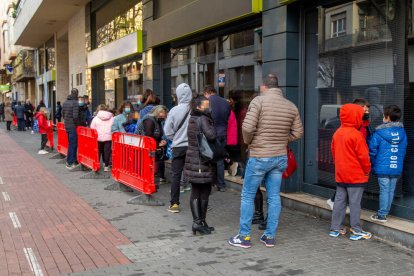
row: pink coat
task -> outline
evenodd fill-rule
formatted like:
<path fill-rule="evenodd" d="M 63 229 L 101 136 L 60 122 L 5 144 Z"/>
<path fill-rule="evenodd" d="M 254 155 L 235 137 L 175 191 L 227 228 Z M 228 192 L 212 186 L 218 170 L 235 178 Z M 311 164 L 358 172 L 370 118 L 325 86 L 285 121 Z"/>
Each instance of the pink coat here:
<path fill-rule="evenodd" d="M 227 135 L 227 145 L 229 145 L 233 146 L 238 145 L 238 126 L 236 117 L 234 112 L 232 111 L 231 110 L 228 122 Z"/>
<path fill-rule="evenodd" d="M 90 126 L 91 129 L 96 129 L 98 133 L 98 141 L 111 141 L 112 139 L 112 135 L 111 128 L 114 120 L 113 115 L 111 112 L 100 110 L 97 114 L 93 119 Z"/>

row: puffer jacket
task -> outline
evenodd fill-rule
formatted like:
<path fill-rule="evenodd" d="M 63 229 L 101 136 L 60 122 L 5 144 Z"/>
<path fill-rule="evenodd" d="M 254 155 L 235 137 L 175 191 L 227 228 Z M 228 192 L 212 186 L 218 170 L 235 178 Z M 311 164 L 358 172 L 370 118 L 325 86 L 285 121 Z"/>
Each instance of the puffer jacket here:
<path fill-rule="evenodd" d="M 67 129 L 71 128 L 75 128 L 80 125 L 79 114 L 79 105 L 76 97 L 69 95 L 66 100 L 63 104 L 62 109 L 62 115 L 64 119 L 65 123 L 65 128 Z"/>
<path fill-rule="evenodd" d="M 39 129 L 39 133 L 42 134 L 46 134 L 50 131 L 51 127 L 49 125 L 46 117 L 43 113 L 39 112 L 37 112 L 36 115 L 35 115 L 38 122 Z"/>
<path fill-rule="evenodd" d="M 216 138 L 216 132 L 212 118 L 204 113 L 199 111 L 192 111 L 187 131 L 188 137 L 188 148 L 186 153 L 185 166 L 184 170 L 186 178 L 190 183 L 201 184 L 207 184 L 211 185 L 216 176 L 216 166 L 210 162 L 201 159 L 198 145 L 197 136 L 199 132 L 198 119 L 200 119 L 201 129 L 205 136 L 209 141 L 214 141 Z"/>
<path fill-rule="evenodd" d="M 335 177 L 336 181 L 339 186 L 355 186 L 353 187 L 364 186 L 368 181 L 369 175 L 371 168 L 368 146 L 364 137 L 359 130 L 362 124 L 362 119 L 364 112 L 363 108 L 361 106 L 354 104 L 346 104 L 341 107 L 340 113 L 341 127 L 334 133 L 331 148 L 334 164 L 335 162 Z"/>
<path fill-rule="evenodd" d="M 373 174 L 380 176 L 401 176 L 407 147 L 407 136 L 402 123 L 398 122 L 391 122 L 389 123 L 385 123 L 377 127 L 370 141 L 369 146 Z"/>
<path fill-rule="evenodd" d="M 113 115 L 112 113 L 108 111 L 100 110 L 97 114 L 93 119 L 90 126 L 91 129 L 96 129 L 98 134 L 98 141 L 111 141 L 112 139 L 112 135 L 111 128 L 114 120 Z"/>
<path fill-rule="evenodd" d="M 249 145 L 250 157 L 261 158 L 266 158 L 285 155 L 287 154 L 287 144 L 302 137 L 303 133 L 303 127 L 297 107 L 291 102 L 283 97 L 283 92 L 277 88 L 271 88 L 261 95 L 254 98 L 250 104 L 248 111 L 242 125 L 242 130 L 244 142 Z"/>
<path fill-rule="evenodd" d="M 13 116 L 14 114 L 12 108 L 10 106 L 6 106 L 5 109 L 5 121 L 13 121 Z"/>

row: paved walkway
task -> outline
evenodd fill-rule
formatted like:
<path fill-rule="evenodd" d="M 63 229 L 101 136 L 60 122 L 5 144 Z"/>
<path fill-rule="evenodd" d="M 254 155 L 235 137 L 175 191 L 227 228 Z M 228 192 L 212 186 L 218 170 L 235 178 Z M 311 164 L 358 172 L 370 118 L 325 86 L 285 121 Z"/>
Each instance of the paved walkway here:
<path fill-rule="evenodd" d="M 214 192 L 211 197 L 211 205 L 213 209 L 208 215 L 208 223 L 216 227 L 215 234 L 204 236 L 193 236 L 191 230 L 191 217 L 188 204 L 189 193 L 182 195 L 182 211 L 179 215 L 166 212 L 166 207 L 151 207 L 125 204 L 135 194 L 124 192 L 105 191 L 103 188 L 112 180 L 101 180 L 79 179 L 85 172 L 67 172 L 63 165 L 56 164 L 56 160 L 52 160 L 36 154 L 39 138 L 26 133 L 13 132 L 9 135 L 29 154 L 28 158 L 32 167 L 42 168 L 42 175 L 50 175 L 47 171 L 54 175 L 56 180 L 78 195 L 81 199 L 74 197 L 75 202 L 86 202 L 129 239 L 132 243 L 126 242 L 117 246 L 133 263 L 121 265 L 89 269 L 83 272 L 70 273 L 71 276 L 134 275 L 333 275 L 414 275 L 414 260 L 412 252 L 393 247 L 376 239 L 354 242 L 344 238 L 335 239 L 328 237 L 329 222 L 287 209 L 283 210 L 275 248 L 266 248 L 258 242 L 261 232 L 254 226 L 253 235 L 253 247 L 249 249 L 241 249 L 230 247 L 227 243 L 228 238 L 236 233 L 238 224 L 240 201 L 240 194 L 234 190 L 223 193 Z M 157 194 L 158 198 L 168 203 L 169 185 L 161 185 L 161 189 Z M 55 206 L 67 206 L 66 196 L 55 195 Z M 10 151 L 12 141 L 5 147 L 0 139 L 0 151 L 2 160 L 3 151 Z M 14 186 L 23 185 L 24 179 L 16 179 Z M 1 137 L 7 134 L 1 133 L 0 138 L 8 141 L 11 139 Z M 1 174 L 5 174 L 2 165 L 5 161 L 1 161 Z M 46 203 L 33 203 L 33 208 Z M 7 222 L 11 226 L 9 218 Z"/>
<path fill-rule="evenodd" d="M 117 246 L 130 244 L 129 240 L 73 192 L 66 188 L 61 182 L 11 139 L 4 131 L 0 129 L 0 232 L 1 236 L 0 251 L 0 275 L 54 275 L 122 264 L 127 264 L 131 262 L 118 250 Z"/>

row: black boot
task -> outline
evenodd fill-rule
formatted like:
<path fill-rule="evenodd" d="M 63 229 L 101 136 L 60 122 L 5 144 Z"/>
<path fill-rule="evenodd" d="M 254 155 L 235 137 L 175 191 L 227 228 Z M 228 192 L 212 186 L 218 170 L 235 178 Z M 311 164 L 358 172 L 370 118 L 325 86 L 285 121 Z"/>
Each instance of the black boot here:
<path fill-rule="evenodd" d="M 258 229 L 261 230 L 266 230 L 267 226 L 267 217 L 259 224 Z"/>
<path fill-rule="evenodd" d="M 255 208 L 255 210 L 252 221 L 252 224 L 259 224 L 263 222 L 264 221 L 263 206 L 263 197 L 262 193 L 259 188 L 256 194 L 254 202 Z"/>
<path fill-rule="evenodd" d="M 201 216 L 201 212 L 200 203 L 199 199 L 192 199 L 194 200 L 190 200 L 190 205 L 193 218 L 193 222 L 192 229 L 194 235 L 195 235 L 197 231 L 201 234 L 203 235 L 206 234 L 211 234 L 211 231 L 202 224 Z"/>
<path fill-rule="evenodd" d="M 208 200 L 201 200 L 201 206 L 200 204 L 201 210 L 201 219 L 202 223 L 208 230 L 213 231 L 216 229 L 213 227 L 209 227 L 207 223 L 206 222 L 206 217 L 208 206 Z"/>

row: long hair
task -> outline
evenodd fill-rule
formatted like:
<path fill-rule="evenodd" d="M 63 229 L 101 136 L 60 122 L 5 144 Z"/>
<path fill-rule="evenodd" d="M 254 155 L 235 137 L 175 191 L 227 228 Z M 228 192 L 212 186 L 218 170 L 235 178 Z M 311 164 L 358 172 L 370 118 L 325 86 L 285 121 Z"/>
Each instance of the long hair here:
<path fill-rule="evenodd" d="M 154 107 L 151 111 L 150 115 L 155 117 L 156 118 L 158 117 L 161 112 L 165 112 L 168 113 L 168 111 L 169 111 L 167 107 L 162 105 L 158 105 Z"/>
<path fill-rule="evenodd" d="M 201 106 L 204 101 L 209 100 L 206 97 L 202 96 L 198 96 L 194 98 L 193 98 L 190 103 L 190 105 L 189 103 L 190 109 L 191 111 L 195 111 Z"/>
<path fill-rule="evenodd" d="M 122 114 L 126 105 L 129 105 L 131 109 L 131 113 L 135 112 L 134 111 L 132 104 L 130 101 L 124 101 L 118 109 L 118 114 Z"/>

